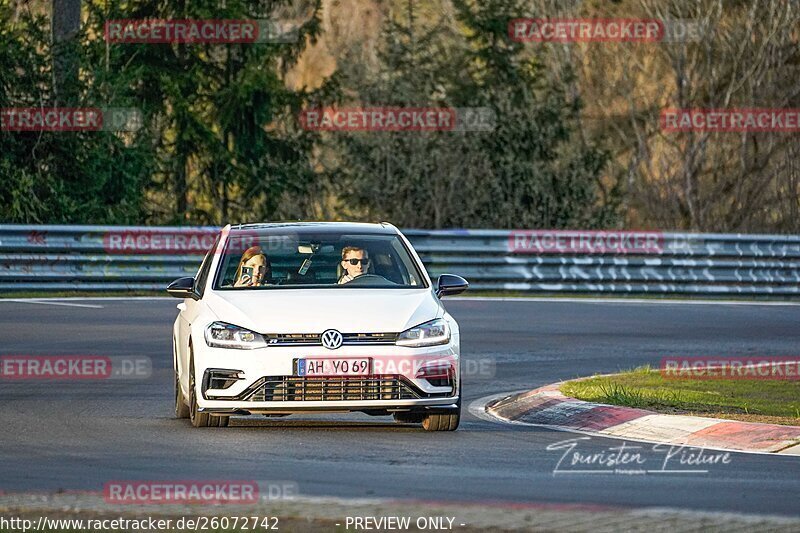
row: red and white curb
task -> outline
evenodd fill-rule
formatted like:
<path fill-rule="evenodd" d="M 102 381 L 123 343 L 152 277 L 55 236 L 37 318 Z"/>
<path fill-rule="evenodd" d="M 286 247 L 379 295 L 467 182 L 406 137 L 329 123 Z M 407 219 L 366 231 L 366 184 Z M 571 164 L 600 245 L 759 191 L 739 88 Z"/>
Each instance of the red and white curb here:
<path fill-rule="evenodd" d="M 557 383 L 530 391 L 514 394 L 486 403 L 485 413 L 504 421 L 540 426 L 601 436 L 647 442 L 712 448 L 720 450 L 800 455 L 800 427 L 771 424 L 751 423 L 693 416 L 660 414 L 645 410 L 587 402 L 565 396 L 560 391 Z"/>

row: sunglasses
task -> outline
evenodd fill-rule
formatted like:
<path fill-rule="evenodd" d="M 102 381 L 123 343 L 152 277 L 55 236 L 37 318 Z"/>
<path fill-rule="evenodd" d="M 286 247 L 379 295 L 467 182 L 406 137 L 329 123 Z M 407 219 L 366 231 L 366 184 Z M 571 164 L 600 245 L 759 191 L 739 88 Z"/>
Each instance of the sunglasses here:
<path fill-rule="evenodd" d="M 344 259 L 345 262 L 349 262 L 350 264 L 354 266 L 358 264 L 359 263 L 361 263 L 366 266 L 369 263 L 369 259 L 363 258 L 365 259 L 356 258 L 352 258 L 350 259 Z"/>

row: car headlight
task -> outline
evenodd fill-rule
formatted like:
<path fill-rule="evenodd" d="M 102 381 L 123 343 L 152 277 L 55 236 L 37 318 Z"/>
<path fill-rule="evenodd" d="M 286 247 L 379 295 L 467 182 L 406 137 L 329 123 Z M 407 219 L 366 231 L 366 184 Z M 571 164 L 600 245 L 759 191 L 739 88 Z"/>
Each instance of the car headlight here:
<path fill-rule="evenodd" d="M 267 343 L 262 335 L 241 327 L 222 322 L 214 322 L 205 329 L 205 339 L 208 346 L 213 347 L 241 349 L 252 349 L 266 347 Z"/>
<path fill-rule="evenodd" d="M 409 329 L 399 334 L 396 344 L 402 346 L 419 347 L 446 344 L 450 341 L 450 329 L 446 321 L 440 318 L 422 324 Z"/>

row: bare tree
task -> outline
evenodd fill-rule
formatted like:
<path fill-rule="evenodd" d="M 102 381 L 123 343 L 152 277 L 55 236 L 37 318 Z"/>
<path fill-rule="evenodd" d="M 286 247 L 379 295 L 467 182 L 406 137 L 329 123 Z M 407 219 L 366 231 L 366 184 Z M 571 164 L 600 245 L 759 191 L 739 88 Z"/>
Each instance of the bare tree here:
<path fill-rule="evenodd" d="M 583 127 L 587 137 L 604 140 L 616 156 L 611 171 L 626 184 L 627 224 L 632 226 L 717 231 L 799 231 L 800 223 L 797 214 L 800 196 L 797 156 L 799 134 L 783 132 L 665 132 L 658 122 L 663 108 L 798 108 L 800 53 L 797 30 L 800 25 L 800 4 L 778 0 L 746 0 L 734 3 L 717 0 L 686 2 L 679 0 L 627 0 L 614 5 L 574 4 L 568 8 L 552 0 L 540 0 L 541 9 L 550 16 L 659 18 L 670 29 L 692 29 L 688 39 L 669 39 L 656 43 L 608 43 L 604 42 L 539 45 L 549 48 L 550 75 L 572 72 L 575 77 L 563 79 L 584 102 Z"/>

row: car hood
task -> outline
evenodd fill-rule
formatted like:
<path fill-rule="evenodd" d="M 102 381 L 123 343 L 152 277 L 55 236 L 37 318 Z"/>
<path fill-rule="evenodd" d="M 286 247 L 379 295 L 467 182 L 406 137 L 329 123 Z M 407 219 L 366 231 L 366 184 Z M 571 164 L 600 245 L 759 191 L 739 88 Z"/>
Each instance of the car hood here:
<path fill-rule="evenodd" d="M 443 315 L 443 309 L 431 290 L 409 289 L 354 289 L 334 288 L 330 289 L 279 289 L 236 291 L 219 291 L 209 294 L 208 306 L 219 320 L 250 329 L 260 333 L 320 333 L 327 329 L 336 329 L 344 333 L 399 332 Z"/>

